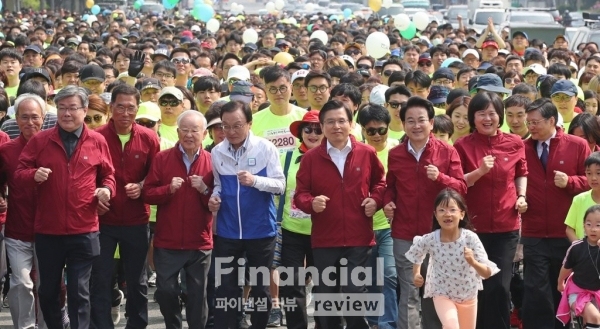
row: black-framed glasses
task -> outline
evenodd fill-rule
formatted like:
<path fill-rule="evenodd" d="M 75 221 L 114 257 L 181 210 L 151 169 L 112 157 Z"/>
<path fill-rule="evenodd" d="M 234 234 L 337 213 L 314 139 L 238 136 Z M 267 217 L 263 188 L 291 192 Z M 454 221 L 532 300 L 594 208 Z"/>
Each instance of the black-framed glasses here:
<path fill-rule="evenodd" d="M 430 67 L 432 66 L 432 62 L 430 61 L 426 61 L 428 62 L 419 62 L 418 65 L 420 67 Z"/>
<path fill-rule="evenodd" d="M 156 126 L 157 122 L 155 121 L 136 120 L 136 123 L 145 127 L 150 128 L 154 128 Z"/>
<path fill-rule="evenodd" d="M 373 136 L 376 134 L 382 136 L 388 133 L 388 128 L 386 127 L 380 127 L 378 128 L 366 128 L 365 131 L 368 136 Z"/>
<path fill-rule="evenodd" d="M 321 135 L 323 133 L 321 128 L 319 127 L 315 127 L 308 125 L 310 126 L 307 126 L 303 127 L 302 131 L 307 134 L 309 134 L 313 133 L 317 135 Z"/>
<path fill-rule="evenodd" d="M 104 116 L 97 114 L 93 116 L 86 115 L 84 119 L 84 121 L 87 125 L 88 124 L 92 123 L 92 121 L 99 124 L 100 123 L 102 122 Z"/>
<path fill-rule="evenodd" d="M 286 86 L 282 86 L 278 87 L 271 87 L 268 89 L 269 93 L 273 94 L 274 95 L 278 93 L 276 92 L 280 92 L 282 94 L 286 93 L 288 89 L 288 87 Z"/>
<path fill-rule="evenodd" d="M 169 106 L 171 107 L 175 107 L 182 103 L 178 100 L 160 100 L 159 103 L 160 106 L 165 107 Z"/>
<path fill-rule="evenodd" d="M 318 91 L 322 93 L 326 92 L 329 88 L 329 86 L 325 85 L 318 86 L 312 85 L 310 86 L 308 86 L 308 90 L 314 93 L 315 93 Z"/>

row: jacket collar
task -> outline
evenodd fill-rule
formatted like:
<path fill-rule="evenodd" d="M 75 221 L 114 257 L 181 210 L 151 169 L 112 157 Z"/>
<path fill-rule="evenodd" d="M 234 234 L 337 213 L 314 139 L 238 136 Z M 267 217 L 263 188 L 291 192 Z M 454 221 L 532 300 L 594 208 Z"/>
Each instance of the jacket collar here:
<path fill-rule="evenodd" d="M 108 126 L 109 131 L 115 135 L 115 136 L 118 135 L 118 134 L 114 125 L 114 120 L 112 117 L 107 124 Z M 137 123 L 133 122 L 131 132 L 131 136 L 135 135 L 136 134 L 138 129 L 140 129 Z"/>
<path fill-rule="evenodd" d="M 490 145 L 495 145 L 501 142 L 503 138 L 504 133 L 499 129 L 498 128 L 497 133 L 497 134 L 492 136 L 484 135 L 476 131 L 476 130 L 472 132 L 473 137 L 477 140 L 482 142 L 492 144 Z"/>
<path fill-rule="evenodd" d="M 59 131 L 60 127 L 58 123 L 57 123 L 53 129 L 51 134 L 50 135 L 50 139 L 58 143 L 62 146 L 62 142 Z M 87 137 L 88 133 L 89 130 L 85 124 L 83 124 L 82 127 L 81 133 L 79 137 L 79 141 L 83 140 Z"/>
<path fill-rule="evenodd" d="M 328 157 L 329 157 L 328 152 L 328 140 L 324 137 L 320 145 L 318 147 L 319 151 L 323 156 Z M 354 136 L 355 135 L 350 134 L 349 137 L 349 143 L 351 144 L 351 148 L 350 152 L 351 154 L 359 143 Z"/>

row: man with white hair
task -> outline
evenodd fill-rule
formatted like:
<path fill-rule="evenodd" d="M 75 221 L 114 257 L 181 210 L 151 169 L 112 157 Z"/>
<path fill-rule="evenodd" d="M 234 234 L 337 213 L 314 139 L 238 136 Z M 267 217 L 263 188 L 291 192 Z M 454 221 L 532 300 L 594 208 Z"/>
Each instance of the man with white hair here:
<path fill-rule="evenodd" d="M 36 95 L 27 93 L 18 97 L 15 102 L 15 117 L 21 133 L 16 139 L 4 144 L 0 148 L 0 186 L 7 186 L 10 191 L 8 199 L 12 206 L 7 211 L 4 235 L 7 255 L 10 262 L 12 271 L 8 296 L 13 324 L 18 328 L 32 328 L 36 326 L 35 300 L 33 291 L 34 283 L 30 275 L 36 256 L 34 248 L 34 231 L 35 207 L 30 206 L 36 203 L 35 184 L 26 185 L 16 183 L 14 175 L 18 162 L 19 155 L 29 140 L 41 130 L 46 108 L 46 103 L 42 98 Z M 46 328 L 41 311 L 37 323 L 39 328 Z"/>
<path fill-rule="evenodd" d="M 211 261 L 211 254 L 213 246 L 212 235 L 212 214 L 208 207 L 208 202 L 212 192 L 213 180 L 211 154 L 202 148 L 202 142 L 206 135 L 206 119 L 199 111 L 186 111 L 178 116 L 177 123 L 178 142 L 174 147 L 157 154 L 146 178 L 143 189 L 143 198 L 146 203 L 158 206 L 154 239 L 154 263 L 157 276 L 156 282 L 157 288 L 155 295 L 165 322 L 165 328 L 182 328 L 182 318 L 179 297 L 181 289 L 178 282 L 178 273 L 185 268 L 188 299 L 186 303 L 186 318 L 190 328 L 205 328 L 208 316 L 208 307 L 206 298 L 207 276 Z"/>

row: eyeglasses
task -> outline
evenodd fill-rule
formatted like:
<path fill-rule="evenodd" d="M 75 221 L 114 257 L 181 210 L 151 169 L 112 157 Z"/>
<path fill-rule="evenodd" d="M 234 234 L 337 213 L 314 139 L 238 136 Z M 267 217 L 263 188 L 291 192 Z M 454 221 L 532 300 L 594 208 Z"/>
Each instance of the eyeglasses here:
<path fill-rule="evenodd" d="M 294 89 L 299 89 L 297 90 L 305 88 L 307 88 L 303 85 L 305 84 L 300 83 L 296 83 L 292 85 Z"/>
<path fill-rule="evenodd" d="M 394 102 L 390 102 L 386 103 L 392 108 L 395 109 L 399 108 L 399 107 L 401 104 L 402 103 Z"/>
<path fill-rule="evenodd" d="M 174 78 L 174 75 L 173 75 L 169 73 L 166 73 L 158 72 L 154 74 L 157 78 L 168 78 L 166 79 Z"/>
<path fill-rule="evenodd" d="M 86 108 L 82 106 L 83 107 L 62 108 L 57 108 L 57 111 L 60 112 L 65 112 L 74 113 L 80 109 Z"/>
<path fill-rule="evenodd" d="M 23 116 L 19 116 L 19 119 L 23 121 L 28 122 L 31 120 L 31 121 L 36 122 L 40 121 L 43 118 L 40 116 L 35 116 L 37 115 L 32 116 L 22 115 Z"/>
<path fill-rule="evenodd" d="M 539 120 L 535 120 L 529 121 L 525 121 L 525 125 L 528 126 L 538 126 L 541 122 L 549 120 L 550 119 L 543 119 Z"/>
<path fill-rule="evenodd" d="M 419 62 L 418 65 L 420 67 L 430 67 L 432 66 L 432 62 L 430 61 L 426 61 L 428 62 Z"/>
<path fill-rule="evenodd" d="M 391 76 L 391 74 L 395 71 L 391 70 L 385 70 L 383 73 L 384 76 L 387 77 Z"/>
<path fill-rule="evenodd" d="M 506 84 L 517 84 L 521 83 L 521 80 L 517 78 L 506 78 L 505 81 Z"/>
<path fill-rule="evenodd" d="M 381 136 L 386 135 L 388 131 L 388 128 L 386 127 L 380 127 L 378 128 L 369 128 L 365 129 L 367 135 L 370 136 L 375 136 L 375 134 L 377 134 Z"/>
<path fill-rule="evenodd" d="M 330 120 L 325 121 L 325 124 L 329 126 L 335 126 L 337 123 L 340 126 L 342 126 L 349 122 L 347 119 L 343 119 L 335 120 L 332 119 Z"/>
<path fill-rule="evenodd" d="M 90 116 L 85 116 L 84 121 L 87 125 L 88 124 L 92 123 L 92 119 L 95 123 L 101 123 L 103 119 L 103 116 L 96 114 L 98 115 Z"/>
<path fill-rule="evenodd" d="M 176 57 L 171 59 L 171 62 L 175 64 L 188 64 L 190 63 L 190 59 L 183 57 Z"/>
<path fill-rule="evenodd" d="M 357 69 L 360 69 L 369 70 L 373 68 L 369 65 L 365 64 L 358 64 L 357 67 Z"/>
<path fill-rule="evenodd" d="M 241 80 L 234 78 L 232 78 L 228 80 L 227 83 L 231 85 L 232 85 L 236 82 Z"/>
<path fill-rule="evenodd" d="M 317 135 L 321 135 L 323 133 L 321 128 L 320 127 L 306 126 L 301 130 L 305 133 L 308 134 L 309 134 L 313 133 Z"/>
<path fill-rule="evenodd" d="M 120 105 L 114 107 L 115 109 L 115 113 L 118 113 L 122 114 L 124 113 L 133 114 L 137 113 L 138 109 L 137 106 L 133 106 L 127 107 Z"/>
<path fill-rule="evenodd" d="M 350 55 L 351 56 L 360 54 L 362 52 L 359 50 L 349 50 L 345 51 L 346 56 L 347 55 Z"/>
<path fill-rule="evenodd" d="M 288 89 L 288 87 L 286 86 L 280 86 L 279 88 L 277 87 L 271 87 L 268 89 L 269 93 L 273 94 L 274 95 L 278 93 L 279 91 L 282 94 L 286 93 Z"/>
<path fill-rule="evenodd" d="M 143 126 L 148 128 L 152 128 L 156 126 L 157 122 L 156 121 L 152 121 L 136 120 L 136 123 Z"/>
<path fill-rule="evenodd" d="M 312 92 L 312 93 L 316 93 L 318 90 L 321 94 L 322 93 L 326 92 L 329 88 L 329 86 L 325 85 L 318 86 L 312 85 L 310 86 L 308 86 L 308 90 Z"/>
<path fill-rule="evenodd" d="M 170 107 L 175 107 L 182 103 L 178 100 L 160 100 L 159 103 L 160 106 L 165 107 L 169 106 Z"/>
<path fill-rule="evenodd" d="M 452 85 L 453 81 L 448 79 L 437 79 L 439 80 L 434 80 L 433 83 L 434 85 L 443 86 L 448 86 Z"/>
<path fill-rule="evenodd" d="M 560 93 L 562 94 L 558 94 L 551 96 L 552 100 L 558 102 L 567 102 L 571 100 L 573 96 L 571 96 L 564 94 Z"/>
<path fill-rule="evenodd" d="M 310 60 L 310 62 L 324 62 L 324 59 L 320 57 L 311 57 Z"/>
<path fill-rule="evenodd" d="M 232 126 L 228 125 L 221 125 L 222 130 L 226 132 L 233 131 L 233 132 L 237 132 L 241 130 L 246 124 L 246 123 L 242 124 L 236 124 Z"/>

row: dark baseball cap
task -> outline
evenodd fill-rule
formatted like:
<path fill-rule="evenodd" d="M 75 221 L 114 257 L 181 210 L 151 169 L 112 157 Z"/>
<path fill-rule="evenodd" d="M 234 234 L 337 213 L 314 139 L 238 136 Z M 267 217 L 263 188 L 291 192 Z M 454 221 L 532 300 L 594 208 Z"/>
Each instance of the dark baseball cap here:
<path fill-rule="evenodd" d="M 140 91 L 141 91 L 148 89 L 156 89 L 160 91 L 162 88 L 162 86 L 159 80 L 154 78 L 147 78 L 143 80 L 141 84 Z"/>
<path fill-rule="evenodd" d="M 89 64 L 82 67 L 79 72 L 79 77 L 80 81 L 84 82 L 90 80 L 94 80 L 102 82 L 106 81 L 105 80 L 105 72 L 100 66 L 93 64 Z"/>
<path fill-rule="evenodd" d="M 36 44 L 32 44 L 25 48 L 24 53 L 28 51 L 33 51 L 37 53 L 38 54 L 42 54 L 43 50 Z"/>
<path fill-rule="evenodd" d="M 170 53 L 168 49 L 166 48 L 159 48 L 155 50 L 155 53 L 151 55 L 151 59 L 153 60 L 158 56 L 163 56 L 167 59 L 170 58 Z"/>
<path fill-rule="evenodd" d="M 498 75 L 491 73 L 487 73 L 480 76 L 477 82 L 476 88 L 479 90 L 480 89 L 487 91 L 501 93 L 508 93 L 512 92 L 504 87 L 501 79 Z"/>
<path fill-rule="evenodd" d="M 431 61 L 431 57 L 429 53 L 424 53 L 419 56 L 418 62 L 425 61 Z"/>
<path fill-rule="evenodd" d="M 21 83 L 25 81 L 34 77 L 43 77 L 49 83 L 51 83 L 51 80 L 50 75 L 46 68 L 36 68 L 30 67 L 28 68 L 24 68 L 22 71 L 24 74 L 20 77 Z"/>
<path fill-rule="evenodd" d="M 430 92 L 427 98 L 431 103 L 436 104 L 445 103 L 450 90 L 449 88 L 442 86 L 435 85 L 430 87 Z"/>
<path fill-rule="evenodd" d="M 241 101 L 245 103 L 250 103 L 253 99 L 254 94 L 251 89 L 253 85 L 252 83 L 245 81 L 241 80 L 239 81 L 235 81 L 232 86 L 232 90 L 230 94 L 230 100 L 234 101 L 237 100 Z"/>
<path fill-rule="evenodd" d="M 561 93 L 565 94 L 569 96 L 576 96 L 578 92 L 577 88 L 573 82 L 569 80 L 560 80 L 555 83 L 554 84 L 551 90 L 551 96 L 554 96 L 556 94 Z"/>
<path fill-rule="evenodd" d="M 526 39 L 528 39 L 528 35 L 525 32 L 521 31 L 515 31 L 512 35 L 513 40 L 516 36 L 522 36 Z"/>
<path fill-rule="evenodd" d="M 434 72 L 432 76 L 432 80 L 436 80 L 445 78 L 453 81 L 455 80 L 455 76 L 451 69 L 447 68 L 440 68 Z"/>

